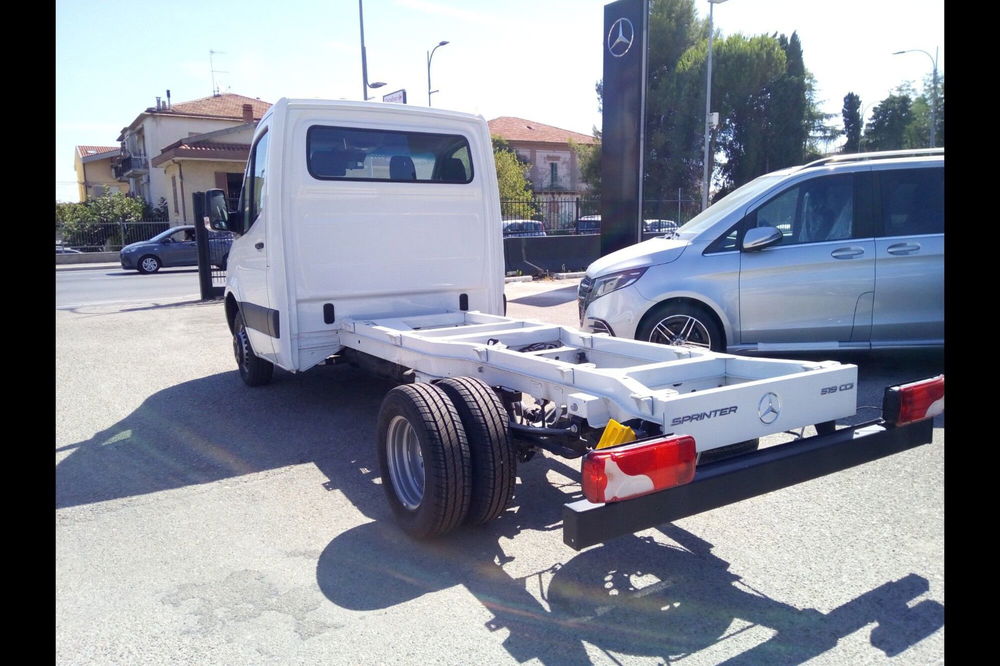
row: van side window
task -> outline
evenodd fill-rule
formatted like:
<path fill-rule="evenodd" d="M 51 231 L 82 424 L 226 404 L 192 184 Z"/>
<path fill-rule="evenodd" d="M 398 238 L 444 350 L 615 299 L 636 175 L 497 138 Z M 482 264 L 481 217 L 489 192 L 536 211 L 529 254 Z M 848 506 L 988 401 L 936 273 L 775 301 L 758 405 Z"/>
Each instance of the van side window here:
<path fill-rule="evenodd" d="M 934 168 L 904 169 L 878 172 L 879 186 L 881 195 L 882 225 L 879 235 L 885 237 L 944 233 L 944 192 L 943 167 Z"/>
<path fill-rule="evenodd" d="M 473 169 L 469 144 L 463 136 L 420 132 L 321 126 L 313 126 L 307 130 L 307 169 L 313 177 L 320 180 L 353 180 L 428 183 L 468 183 L 472 181 Z"/>
<path fill-rule="evenodd" d="M 770 226 L 779 229 L 784 237 L 779 245 L 788 245 L 849 239 L 855 236 L 855 216 L 854 175 L 848 173 L 815 178 L 798 184 L 782 192 L 761 206 L 752 214 L 748 228 Z"/>

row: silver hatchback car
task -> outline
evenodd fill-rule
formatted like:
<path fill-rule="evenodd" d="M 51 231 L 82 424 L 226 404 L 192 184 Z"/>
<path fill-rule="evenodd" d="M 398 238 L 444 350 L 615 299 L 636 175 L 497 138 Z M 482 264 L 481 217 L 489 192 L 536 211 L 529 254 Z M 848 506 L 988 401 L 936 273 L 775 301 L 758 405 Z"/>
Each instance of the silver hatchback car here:
<path fill-rule="evenodd" d="M 602 257 L 589 266 L 578 290 L 581 325 L 585 330 L 667 344 L 691 345 L 732 352 L 767 352 L 943 346 L 944 340 L 944 150 L 928 149 L 837 156 L 763 175 L 732 192 L 672 233 L 637 244 Z"/>

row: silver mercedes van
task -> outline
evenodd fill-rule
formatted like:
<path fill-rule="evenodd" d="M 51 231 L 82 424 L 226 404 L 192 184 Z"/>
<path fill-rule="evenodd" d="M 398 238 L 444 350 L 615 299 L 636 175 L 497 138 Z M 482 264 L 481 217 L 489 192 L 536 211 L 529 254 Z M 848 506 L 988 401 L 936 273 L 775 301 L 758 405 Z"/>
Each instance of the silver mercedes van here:
<path fill-rule="evenodd" d="M 672 345 L 689 345 L 731 352 L 812 351 L 940 346 L 944 341 L 944 149 L 933 149 L 840 155 L 763 175 L 730 193 L 677 230 L 604 256 L 590 265 L 577 293 L 582 327 L 590 331 Z"/>

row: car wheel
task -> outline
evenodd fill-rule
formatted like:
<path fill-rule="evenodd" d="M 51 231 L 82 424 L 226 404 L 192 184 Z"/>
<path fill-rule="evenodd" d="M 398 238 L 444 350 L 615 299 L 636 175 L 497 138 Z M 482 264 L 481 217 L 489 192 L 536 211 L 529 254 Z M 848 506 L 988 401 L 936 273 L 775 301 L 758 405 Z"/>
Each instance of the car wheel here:
<path fill-rule="evenodd" d="M 415 538 L 426 538 L 444 534 L 458 527 L 466 517 L 470 503 L 471 487 L 470 455 L 468 443 L 457 409 L 442 389 L 426 382 L 398 386 L 387 393 L 380 408 L 377 430 L 377 453 L 383 487 L 397 522 L 404 531 Z"/>
<path fill-rule="evenodd" d="M 502 401 L 489 385 L 479 379 L 467 377 L 441 379 L 436 385 L 446 393 L 457 409 L 469 443 L 471 466 L 471 496 L 469 509 L 465 521 L 466 525 L 482 525 L 502 515 L 512 498 L 516 481 L 516 461 L 508 430 L 508 416 Z"/>
<path fill-rule="evenodd" d="M 274 367 L 272 363 L 259 357 L 253 352 L 247 332 L 242 312 L 237 312 L 234 324 L 233 343 L 234 353 L 241 377 L 245 384 L 252 387 L 264 385 L 271 381 Z"/>
<path fill-rule="evenodd" d="M 163 264 L 160 259 L 154 255 L 145 255 L 138 260 L 137 267 L 138 271 L 143 274 L 148 274 L 157 272 Z"/>
<path fill-rule="evenodd" d="M 726 351 L 721 330 L 713 317 L 702 307 L 685 303 L 663 303 L 656 307 L 645 317 L 637 330 L 636 339 L 662 344 L 700 348 L 720 352 Z"/>

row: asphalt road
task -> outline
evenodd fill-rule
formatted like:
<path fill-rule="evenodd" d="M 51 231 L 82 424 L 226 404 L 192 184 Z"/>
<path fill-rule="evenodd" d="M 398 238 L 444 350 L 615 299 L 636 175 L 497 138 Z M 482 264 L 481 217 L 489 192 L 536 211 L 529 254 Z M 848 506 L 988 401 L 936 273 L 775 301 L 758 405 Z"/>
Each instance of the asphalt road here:
<path fill-rule="evenodd" d="M 493 524 L 430 542 L 412 542 L 394 528 L 380 486 L 372 441 L 379 404 L 390 385 L 343 367 L 322 367 L 297 376 L 279 371 L 270 387 L 246 389 L 236 373 L 221 303 L 198 303 L 182 297 L 158 305 L 146 296 L 92 297 L 70 309 L 56 309 L 56 662 L 61 664 L 514 663 L 574 664 L 733 663 L 940 663 L 944 644 L 943 493 L 944 417 L 936 421 L 934 444 L 578 552 L 561 544 L 560 505 L 578 492 L 578 465 L 546 456 L 521 466 L 514 505 Z M 575 325 L 574 282 L 508 284 L 510 315 Z M 894 377 L 912 378 L 942 371 L 939 353 L 838 358 L 859 364 L 863 405 Z"/>
<path fill-rule="evenodd" d="M 135 271 L 122 270 L 120 266 L 109 264 L 93 265 L 64 265 L 56 270 L 56 309 L 72 310 L 81 307 L 99 305 L 134 305 L 139 302 L 154 305 L 199 300 L 200 294 L 198 271 L 196 267 L 163 268 L 155 274 L 143 275 Z"/>

